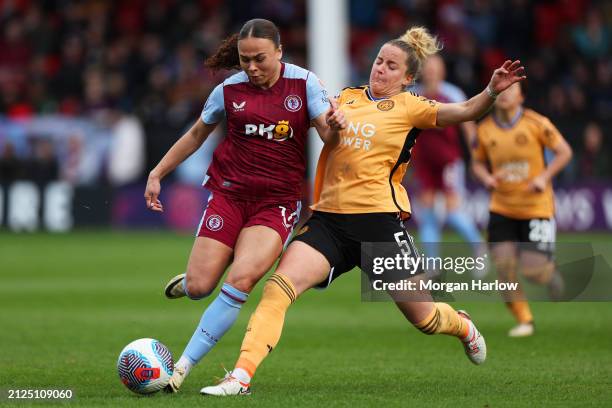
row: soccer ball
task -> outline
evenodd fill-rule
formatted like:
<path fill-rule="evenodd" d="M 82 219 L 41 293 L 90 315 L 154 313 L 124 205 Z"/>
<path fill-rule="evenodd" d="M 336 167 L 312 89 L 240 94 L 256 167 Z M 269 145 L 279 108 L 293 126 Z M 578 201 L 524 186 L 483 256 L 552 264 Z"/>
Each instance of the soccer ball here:
<path fill-rule="evenodd" d="M 157 392 L 167 385 L 174 370 L 174 364 L 171 353 L 167 347 L 157 340 L 148 338 L 142 338 L 134 341 L 128 344 L 120 353 L 117 363 L 118 374 L 123 384 L 130 390 L 139 394 L 149 394 Z"/>

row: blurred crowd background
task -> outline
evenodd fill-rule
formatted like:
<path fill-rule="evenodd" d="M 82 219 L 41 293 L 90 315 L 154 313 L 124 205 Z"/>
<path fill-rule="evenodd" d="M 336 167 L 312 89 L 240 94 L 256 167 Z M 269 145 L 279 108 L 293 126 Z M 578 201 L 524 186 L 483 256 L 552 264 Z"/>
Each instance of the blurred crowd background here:
<path fill-rule="evenodd" d="M 271 18 L 281 29 L 285 60 L 307 67 L 306 0 L 247 0 L 243 1 L 199 0 L 52 1 L 0 0 L 0 182 L 6 184 L 17 179 L 64 180 L 76 186 L 123 186 L 144 181 L 148 172 L 181 134 L 198 117 L 208 94 L 229 72 L 212 73 L 203 66 L 204 57 L 211 55 L 224 37 L 238 30 L 245 21 L 254 17 Z M 612 2 L 591 0 L 349 0 L 351 74 L 350 85 L 366 84 L 374 54 L 382 42 L 399 36 L 411 25 L 424 25 L 437 34 L 444 45 L 443 56 L 447 64 L 448 80 L 461 87 L 468 96 L 483 90 L 493 70 L 507 58 L 520 58 L 526 67 L 529 79 L 526 105 L 551 118 L 576 151 L 572 162 L 557 181 L 562 184 L 588 180 L 612 181 L 610 133 L 612 129 Z"/>

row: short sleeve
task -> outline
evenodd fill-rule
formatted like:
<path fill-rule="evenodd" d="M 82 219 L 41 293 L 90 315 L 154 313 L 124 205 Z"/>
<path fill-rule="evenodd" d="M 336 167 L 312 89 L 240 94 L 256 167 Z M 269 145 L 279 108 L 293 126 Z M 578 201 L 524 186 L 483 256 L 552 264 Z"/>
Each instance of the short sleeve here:
<path fill-rule="evenodd" d="M 201 116 L 202 121 L 206 124 L 215 124 L 220 122 L 223 118 L 225 113 L 225 109 L 223 91 L 223 84 L 218 84 L 213 90 L 209 96 L 204 106 Z"/>
<path fill-rule="evenodd" d="M 477 136 L 474 141 L 474 145 L 470 147 L 472 152 L 472 157 L 477 160 L 483 162 L 487 161 L 487 157 L 485 148 L 484 143 L 484 137 L 482 127 L 478 125 L 477 132 Z"/>
<path fill-rule="evenodd" d="M 346 94 L 347 90 L 345 89 L 333 97 L 337 100 L 338 106 L 341 106 L 346 100 Z"/>
<path fill-rule="evenodd" d="M 439 105 L 437 101 L 428 99 L 411 93 L 407 93 L 408 102 L 407 103 L 408 110 L 407 114 L 411 124 L 417 128 L 421 129 L 436 128 L 437 116 Z"/>
<path fill-rule="evenodd" d="M 328 98 L 328 93 L 319 78 L 313 73 L 309 71 L 306 81 L 306 86 L 309 118 L 310 120 L 314 119 L 329 110 L 330 106 Z"/>
<path fill-rule="evenodd" d="M 562 136 L 556 127 L 551 123 L 549 119 L 543 117 L 541 131 L 538 135 L 539 142 L 548 148 L 552 149 L 558 143 Z"/>

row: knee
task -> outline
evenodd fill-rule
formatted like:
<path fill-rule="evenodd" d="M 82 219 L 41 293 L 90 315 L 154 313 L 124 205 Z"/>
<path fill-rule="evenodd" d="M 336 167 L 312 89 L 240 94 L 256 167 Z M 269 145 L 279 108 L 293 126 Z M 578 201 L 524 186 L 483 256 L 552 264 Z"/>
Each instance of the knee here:
<path fill-rule="evenodd" d="M 546 264 L 534 266 L 522 266 L 521 271 L 523 275 L 530 281 L 537 284 L 547 284 L 551 280 L 554 270 L 554 263 L 547 263 Z"/>
<path fill-rule="evenodd" d="M 192 276 L 188 273 L 186 277 L 185 288 L 185 292 L 187 296 L 191 299 L 196 300 L 204 298 L 210 295 L 214 290 L 216 286 L 216 282 L 210 282 L 210 280 L 200 278 Z"/>
<path fill-rule="evenodd" d="M 504 280 L 516 280 L 516 266 L 517 264 L 515 259 L 511 257 L 498 257 L 494 259 L 494 265 L 497 271 L 500 278 Z"/>
<path fill-rule="evenodd" d="M 259 280 L 259 277 L 255 277 L 245 274 L 241 274 L 235 275 L 229 274 L 227 277 L 225 282 L 233 287 L 238 290 L 244 293 L 250 293 Z"/>

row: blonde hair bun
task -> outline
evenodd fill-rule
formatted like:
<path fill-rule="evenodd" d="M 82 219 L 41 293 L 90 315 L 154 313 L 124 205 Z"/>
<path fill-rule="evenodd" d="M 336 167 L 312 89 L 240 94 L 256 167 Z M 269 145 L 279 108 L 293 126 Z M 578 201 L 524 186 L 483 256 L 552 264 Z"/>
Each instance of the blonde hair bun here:
<path fill-rule="evenodd" d="M 442 49 L 442 45 L 439 42 L 436 36 L 431 35 L 425 27 L 417 26 L 418 27 L 413 27 L 407 30 L 398 40 L 404 42 L 410 46 L 410 47 L 415 53 L 418 60 L 423 61 L 431 55 L 435 54 Z"/>

